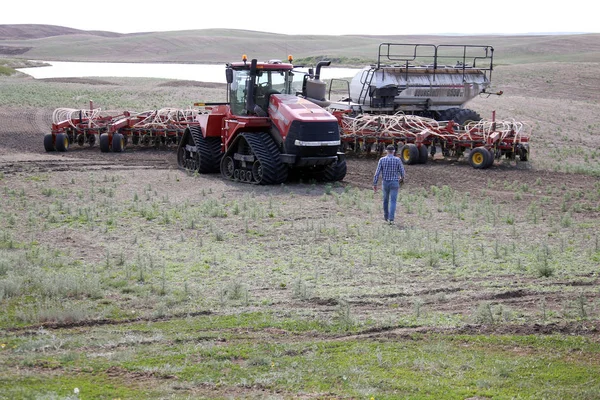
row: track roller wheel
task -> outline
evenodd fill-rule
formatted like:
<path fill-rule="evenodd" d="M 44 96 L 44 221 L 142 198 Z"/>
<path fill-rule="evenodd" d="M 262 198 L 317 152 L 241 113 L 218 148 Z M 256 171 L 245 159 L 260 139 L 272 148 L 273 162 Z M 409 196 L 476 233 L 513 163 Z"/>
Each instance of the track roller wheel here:
<path fill-rule="evenodd" d="M 419 150 L 415 144 L 406 144 L 401 148 L 400 153 L 400 157 L 404 164 L 410 165 L 418 163 L 419 159 Z"/>
<path fill-rule="evenodd" d="M 226 178 L 227 179 L 233 179 L 234 175 L 235 168 L 235 164 L 233 158 L 229 156 L 222 158 L 220 168 L 222 176 Z"/>
<path fill-rule="evenodd" d="M 248 183 L 259 183 L 255 181 L 254 178 L 253 172 L 251 170 L 247 170 L 246 173 L 245 182 Z"/>
<path fill-rule="evenodd" d="M 69 140 L 68 136 L 64 133 L 60 133 L 56 135 L 55 147 L 57 151 L 61 152 L 65 152 L 68 150 L 69 146 Z"/>
<path fill-rule="evenodd" d="M 486 148 L 482 147 L 478 147 L 470 151 L 469 158 L 469 162 L 472 167 L 476 169 L 482 169 L 487 168 L 490 164 L 490 160 L 492 157 L 490 152 Z M 492 161 L 493 163 L 493 158 Z"/>
<path fill-rule="evenodd" d="M 119 133 L 116 133 L 112 135 L 112 148 L 113 152 L 123 152 L 123 151 L 125 147 L 125 139 L 123 135 Z"/>
<path fill-rule="evenodd" d="M 44 147 L 46 152 L 53 152 L 56 150 L 54 144 L 54 139 L 52 133 L 48 133 L 44 135 Z"/>
<path fill-rule="evenodd" d="M 258 160 L 253 163 L 251 176 L 253 181 L 257 183 L 262 181 L 264 173 L 262 166 L 262 164 Z"/>
<path fill-rule="evenodd" d="M 100 135 L 99 143 L 101 152 L 103 152 L 105 153 L 110 151 L 110 142 L 109 137 L 107 133 L 104 133 Z"/>
<path fill-rule="evenodd" d="M 418 163 L 421 164 L 426 164 L 428 160 L 428 151 L 427 146 L 426 146 L 422 144 L 418 149 L 419 150 Z"/>

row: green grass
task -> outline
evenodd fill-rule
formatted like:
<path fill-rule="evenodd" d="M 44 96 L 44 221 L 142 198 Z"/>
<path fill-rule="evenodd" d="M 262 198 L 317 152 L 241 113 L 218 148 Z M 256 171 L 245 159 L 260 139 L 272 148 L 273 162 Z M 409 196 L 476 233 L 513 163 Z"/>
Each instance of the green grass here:
<path fill-rule="evenodd" d="M 189 108 L 197 101 L 220 101 L 224 100 L 225 93 L 224 89 L 196 87 L 174 87 L 162 86 L 168 80 L 152 79 L 125 79 L 113 78 L 108 81 L 104 77 L 100 85 L 90 85 L 83 83 L 70 83 L 47 81 L 37 81 L 28 77 L 18 76 L 0 77 L 0 106 L 11 107 L 36 107 L 51 109 L 63 107 L 72 108 L 89 108 L 89 101 L 93 99 L 95 106 L 107 110 L 122 110 L 141 111 L 149 109 L 157 109 L 166 107 Z"/>
<path fill-rule="evenodd" d="M 229 186 L 210 177 L 193 177 L 177 171 L 70 172 L 21 176 L 5 175 L 0 182 L 0 306 L 0 343 L 5 345 L 0 354 L 0 385 L 9 398 L 66 397 L 77 387 L 91 398 L 123 398 L 140 389 L 147 398 L 225 397 L 234 390 L 251 397 L 258 388 L 291 396 L 304 393 L 365 398 L 436 398 L 495 397 L 552 398 L 591 397 L 595 389 L 597 343 L 584 337 L 456 336 L 455 330 L 479 323 L 500 330 L 534 325 L 576 327 L 593 325 L 600 317 L 593 277 L 597 269 L 598 241 L 594 222 L 599 188 L 592 187 L 571 193 L 557 185 L 539 194 L 546 197 L 546 207 L 516 207 L 482 194 L 462 192 L 448 186 L 402 189 L 400 207 L 404 231 L 379 224 L 379 199 L 370 191 L 336 185 L 299 184 L 260 188 Z M 528 196 L 535 188 L 514 182 L 490 181 L 482 191 L 514 190 Z M 396 329 L 405 330 L 393 341 L 370 339 L 380 331 L 393 336 Z M 312 210 L 325 210 L 321 217 L 305 218 Z M 447 334 L 417 333 L 421 330 L 449 330 Z M 570 213 L 572 204 L 579 204 L 579 212 Z M 136 378 L 143 377 L 144 387 L 135 384 Z M 568 214 L 572 224 L 560 222 Z M 539 274 L 547 266 L 553 274 Z"/>
<path fill-rule="evenodd" d="M 26 398 L 48 395 L 68 396 L 78 387 L 82 398 L 121 398 L 132 397 L 160 398 L 169 394 L 207 398 L 220 398 L 232 393 L 260 388 L 272 392 L 330 394 L 360 398 L 393 399 L 406 397 L 420 399 L 483 397 L 502 398 L 593 398 L 600 388 L 595 380 L 600 368 L 595 360 L 600 351 L 597 342 L 582 337 L 538 336 L 487 336 L 415 334 L 390 340 L 375 341 L 364 338 L 338 341 L 326 330 L 307 330 L 308 326 L 291 325 L 268 316 L 241 314 L 235 317 L 204 316 L 153 324 L 133 324 L 110 328 L 98 327 L 77 332 L 56 331 L 44 342 L 43 336 L 10 342 L 0 355 L 5 371 L 0 377 L 4 396 Z M 143 387 L 127 377 L 143 377 Z M 268 327 L 285 329 L 285 331 L 259 331 Z M 60 345 L 48 345 L 48 339 Z M 581 358 L 573 354 L 587 354 Z"/>
<path fill-rule="evenodd" d="M 36 178 L 19 183 L 5 176 L 3 195 L 5 206 L 0 213 L 0 297 L 8 310 L 0 319 L 0 327 L 106 318 L 130 318 L 131 312 L 146 317 L 190 312 L 194 309 L 238 309 L 267 306 L 275 301 L 284 305 L 299 298 L 308 312 L 312 302 L 349 303 L 349 315 L 359 328 L 390 323 L 412 323 L 460 325 L 472 319 L 478 304 L 450 317 L 443 312 L 444 306 L 426 291 L 444 288 L 443 281 L 456 280 L 465 297 L 483 289 L 498 293 L 515 285 L 506 279 L 522 280 L 522 288 L 536 292 L 556 281 L 580 279 L 595 272 L 594 231 L 595 224 L 577 224 L 596 211 L 594 190 L 570 201 L 579 205 L 580 213 L 571 213 L 569 205 L 550 219 L 540 208 L 521 209 L 519 215 L 503 204 L 475 198 L 445 186 L 406 192 L 400 200 L 407 230 L 389 229 L 359 215 L 377 215 L 379 204 L 371 192 L 356 189 L 301 185 L 294 187 L 292 194 L 274 187 L 263 193 L 198 192 L 195 202 L 172 203 L 164 193 L 197 183 L 195 178 L 165 171 L 160 189 L 124 175 L 96 176 L 82 172 L 71 177 L 82 184 L 77 191 L 66 191 L 63 186 Z M 412 302 L 417 296 L 423 304 L 416 316 L 412 309 L 395 315 L 377 314 L 368 317 L 352 303 L 365 298 L 390 308 Z M 44 242 L 47 235 L 62 237 L 96 237 L 95 258 L 80 258 L 81 246 L 74 244 L 58 249 Z M 307 211 L 292 198 L 307 191 L 321 195 L 308 195 L 316 205 L 331 210 L 328 217 L 315 220 L 289 220 Z M 529 308 L 512 312 L 515 321 L 526 322 L 537 318 L 537 310 Z M 577 313 L 565 312 L 556 320 L 576 320 Z M 427 227 L 441 217 L 446 223 L 434 230 Z M 422 290 L 411 288 L 411 277 L 418 277 Z M 114 245 L 114 237 L 124 237 L 123 248 Z M 537 225 L 534 238 L 528 237 L 530 224 Z M 470 285 L 466 279 L 482 279 L 480 284 Z M 62 307 L 65 300 L 74 307 Z M 132 226 L 138 233 L 129 235 Z"/>
<path fill-rule="evenodd" d="M 3 65 L 0 65 L 0 76 L 9 76 L 15 74 L 16 72 L 14 69 Z"/>

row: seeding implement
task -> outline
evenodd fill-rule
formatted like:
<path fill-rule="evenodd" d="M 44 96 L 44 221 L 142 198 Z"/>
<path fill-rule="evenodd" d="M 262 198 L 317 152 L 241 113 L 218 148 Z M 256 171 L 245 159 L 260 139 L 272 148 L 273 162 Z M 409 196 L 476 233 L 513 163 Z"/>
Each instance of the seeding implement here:
<path fill-rule="evenodd" d="M 394 115 L 373 115 L 363 114 L 354 117 L 341 112 L 334 112 L 340 121 L 342 147 L 344 151 L 351 150 L 357 153 L 381 152 L 385 145 L 392 144 L 400 148 L 399 155 L 405 164 L 426 163 L 431 153 L 432 158 L 439 149 L 445 157 L 461 157 L 467 150 L 471 166 L 477 169 L 487 168 L 493 164 L 494 160 L 503 157 L 514 159 L 518 156 L 521 161 L 527 161 L 528 155 L 529 126 L 518 121 L 508 121 L 482 120 L 461 125 L 452 121 L 438 121 L 420 116 L 398 114 Z"/>
<path fill-rule="evenodd" d="M 341 181 L 346 173 L 345 151 L 366 152 L 381 151 L 386 144 L 393 144 L 400 148 L 400 156 L 406 164 L 424 163 L 439 150 L 445 156 L 462 156 L 467 150 L 470 163 L 475 168 L 487 168 L 499 157 L 528 160 L 529 127 L 517 121 L 485 121 L 475 111 L 464 108 L 466 102 L 479 95 L 501 94 L 488 92 L 493 66 L 493 47 L 487 46 L 404 44 L 382 43 L 380 47 L 377 63 L 362 70 L 351 82 L 346 82 L 349 94 L 342 101 L 332 102 L 326 99 L 326 83 L 320 80 L 320 70 L 331 63 L 323 61 L 306 73 L 293 68 L 291 55 L 286 63 L 276 60 L 265 62 L 243 60 L 226 66 L 227 100 L 222 103 L 196 103 L 199 109 L 165 109 L 142 112 L 104 112 L 90 104 L 90 110 L 58 109 L 54 112 L 52 131 L 43 138 L 46 151 L 67 151 L 72 143 L 93 146 L 97 138 L 102 152 L 122 152 L 128 143 L 145 146 L 177 145 L 177 160 L 180 168 L 201 173 L 220 172 L 225 179 L 256 184 L 279 184 L 292 174 L 322 181 Z"/>
<path fill-rule="evenodd" d="M 130 141 L 135 145 L 150 146 L 170 145 L 179 143 L 179 138 L 188 126 L 197 125 L 196 119 L 200 111 L 191 109 L 186 110 L 167 108 L 139 113 L 102 111 L 101 109 L 95 109 L 91 101 L 89 110 L 81 110 L 61 108 L 55 110 L 52 117 L 52 131 L 44 136 L 44 146 L 46 151 L 67 151 L 72 143 L 76 143 L 81 146 L 87 145 L 94 146 L 97 136 L 101 152 L 122 152 Z"/>

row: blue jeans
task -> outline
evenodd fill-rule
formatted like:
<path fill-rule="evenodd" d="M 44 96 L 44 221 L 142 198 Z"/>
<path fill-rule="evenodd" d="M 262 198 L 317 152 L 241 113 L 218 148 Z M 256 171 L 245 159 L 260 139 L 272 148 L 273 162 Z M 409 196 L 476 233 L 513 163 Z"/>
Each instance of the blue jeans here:
<path fill-rule="evenodd" d="M 386 181 L 384 180 L 382 184 L 383 198 L 383 203 L 384 219 L 390 221 L 394 221 L 397 199 L 399 188 L 399 181 Z"/>

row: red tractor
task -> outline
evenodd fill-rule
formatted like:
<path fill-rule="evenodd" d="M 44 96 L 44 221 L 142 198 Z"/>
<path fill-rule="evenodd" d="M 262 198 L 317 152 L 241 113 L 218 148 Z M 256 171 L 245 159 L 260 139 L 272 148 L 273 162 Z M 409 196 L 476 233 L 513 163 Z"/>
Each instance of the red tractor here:
<path fill-rule="evenodd" d="M 341 142 L 338 119 L 320 106 L 325 100 L 325 83 L 319 80 L 321 66 L 329 66 L 329 62 L 318 63 L 314 76 L 311 70 L 307 73 L 297 71 L 292 64 L 279 61 L 259 62 L 255 59 L 248 63 L 245 55 L 242 62 L 228 64 L 226 68 L 227 88 L 227 103 L 203 104 L 210 107 L 210 111 L 197 117 L 198 125 L 187 127 L 180 141 L 177 153 L 179 168 L 202 173 L 220 172 L 226 179 L 253 184 L 279 184 L 285 182 L 290 174 L 306 177 L 320 181 L 340 181 L 346 176 L 346 163 L 344 154 L 339 152 Z"/>

